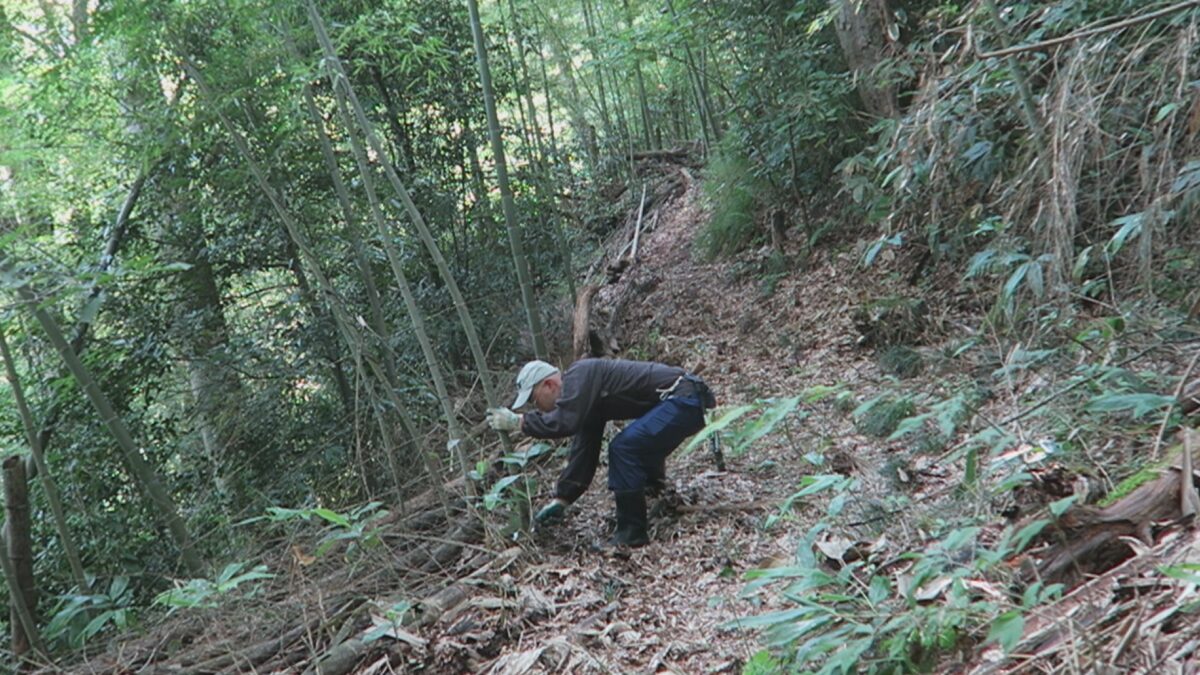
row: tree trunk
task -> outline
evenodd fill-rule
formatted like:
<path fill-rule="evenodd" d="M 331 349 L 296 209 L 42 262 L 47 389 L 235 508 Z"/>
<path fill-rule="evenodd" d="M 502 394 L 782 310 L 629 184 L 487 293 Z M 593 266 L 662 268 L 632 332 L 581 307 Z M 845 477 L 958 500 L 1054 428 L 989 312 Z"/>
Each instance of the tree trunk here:
<path fill-rule="evenodd" d="M 183 348 L 182 358 L 187 374 L 196 422 L 203 447 L 211 466 L 213 480 L 219 494 L 227 498 L 234 492 L 231 483 L 237 476 L 236 468 L 244 458 L 246 444 L 242 434 L 243 389 L 240 379 L 230 366 L 230 356 L 227 352 L 229 330 L 215 273 L 205 251 L 207 247 L 199 227 L 183 222 L 191 217 L 186 213 L 177 213 L 175 220 L 178 226 L 164 236 L 169 241 L 162 249 L 165 260 L 182 260 L 191 266 L 176 275 L 179 285 L 178 296 L 173 304 L 178 314 L 174 325 L 180 328 L 177 335 Z"/>
<path fill-rule="evenodd" d="M 651 131 L 652 125 L 640 59 L 635 48 L 631 51 L 633 60 L 633 67 L 637 89 L 639 107 L 642 123 L 643 141 L 647 150 L 657 149 L 653 144 Z M 633 14 L 628 0 L 623 0 L 623 4 L 628 28 L 632 40 L 634 26 L 633 21 Z"/>
<path fill-rule="evenodd" d="M 412 145 L 410 136 L 404 126 L 402 118 L 389 89 L 383 79 L 382 74 L 377 66 L 372 64 L 369 69 L 374 84 L 384 105 L 387 116 L 387 121 L 393 136 L 393 144 L 400 156 L 392 158 L 393 163 L 399 165 L 406 171 L 412 171 L 412 163 L 410 154 Z"/>
<path fill-rule="evenodd" d="M 598 94 L 597 101 L 602 123 L 606 137 L 610 141 L 616 137 L 615 130 L 613 126 L 608 108 L 606 90 L 603 74 L 603 69 L 597 65 L 596 71 L 597 90 Z M 594 43 L 597 39 L 596 31 L 593 21 L 590 3 L 586 0 L 581 0 L 581 4 L 588 38 L 588 46 L 594 61 L 599 63 L 600 59 Z"/>
<path fill-rule="evenodd" d="M 383 168 L 387 177 L 435 265 L 447 288 L 468 341 L 487 403 L 491 408 L 501 405 L 488 371 L 486 359 L 474 323 L 463 295 L 423 217 L 413 201 L 409 192 L 391 166 L 385 163 Z M 382 155 L 382 147 L 377 135 L 354 91 L 313 0 L 308 0 L 307 5 L 310 22 L 330 66 L 336 83 L 344 87 L 357 121 L 372 150 L 378 155 Z M 502 446 L 507 450 L 512 447 L 507 435 L 500 434 Z"/>
<path fill-rule="evenodd" d="M 75 582 L 80 592 L 86 592 L 89 587 L 74 538 L 68 527 L 59 490 L 47 466 L 39 441 L 32 414 L 24 397 L 24 390 L 18 375 L 13 357 L 10 351 L 1 327 L 0 329 L 0 357 L 3 361 L 6 374 L 31 452 L 34 467 L 43 487 L 61 543 Z"/>
<path fill-rule="evenodd" d="M 709 154 L 712 145 L 720 140 L 719 135 L 713 132 L 717 128 L 711 117 L 711 112 L 707 105 L 707 99 L 701 73 L 690 44 L 688 35 L 684 35 L 682 42 L 684 50 L 684 61 L 689 78 L 690 87 L 696 107 L 700 126 L 705 155 Z M 672 19 L 678 30 L 683 31 L 682 26 L 672 0 L 667 0 L 667 6 Z"/>
<path fill-rule="evenodd" d="M 332 318 L 323 304 L 317 301 L 302 265 L 294 243 L 288 238 L 288 267 L 295 278 L 301 301 L 314 322 L 312 329 L 317 343 L 330 369 L 331 374 L 338 392 L 339 400 L 348 420 L 354 415 L 354 402 L 350 386 L 342 366 L 342 359 L 331 334 L 332 328 Z"/>
<path fill-rule="evenodd" d="M 143 458 L 141 448 L 135 443 L 129 430 L 87 369 L 66 341 L 57 323 L 40 305 L 40 299 L 27 286 L 17 286 L 18 295 L 49 337 L 55 348 L 66 363 L 70 372 L 122 449 L 127 467 L 163 522 L 179 550 L 182 560 L 189 572 L 195 576 L 203 576 L 205 565 L 195 550 L 185 523 L 169 493 L 162 484 L 157 473 Z M 7 267 L 5 259 L 0 255 L 0 271 Z"/>
<path fill-rule="evenodd" d="M 16 572 L 7 554 L 7 544 L 1 530 L 0 533 L 0 567 L 9 591 L 10 608 L 12 628 L 10 636 L 13 648 L 12 654 L 19 659 L 25 655 L 16 651 L 19 630 L 26 639 L 30 636 L 37 636 L 37 625 L 24 601 L 17 578 Z M 38 636 L 31 646 L 37 652 L 45 654 Z"/>
<path fill-rule="evenodd" d="M 10 623 L 12 627 L 12 653 L 19 659 L 31 652 L 38 643 L 37 633 L 28 633 L 17 605 L 23 605 L 32 619 L 31 623 L 36 627 L 36 615 L 38 596 L 33 573 L 33 559 L 31 529 L 31 519 L 26 472 L 20 456 L 10 456 L 3 463 L 5 509 L 6 513 L 5 530 L 6 550 L 1 553 L 6 556 L 13 570 L 16 587 L 13 591 L 15 597 L 19 595 L 21 602 L 13 602 L 10 611 Z"/>
<path fill-rule="evenodd" d="M 549 31 L 549 46 L 554 58 L 567 82 L 569 97 L 564 103 L 579 142 L 583 145 L 590 174 L 595 175 L 598 169 L 599 153 L 596 143 L 594 130 L 588 122 L 582 110 L 582 101 L 572 62 L 569 57 L 567 48 L 553 31 Z"/>
<path fill-rule="evenodd" d="M 526 46 L 528 42 L 518 16 L 515 0 L 508 0 L 518 49 L 520 74 L 524 84 L 524 96 L 532 123 L 533 153 L 537 158 L 537 167 L 534 185 L 538 203 L 543 209 L 548 209 L 548 224 L 554 233 L 562 264 L 563 275 L 566 279 L 569 296 L 574 298 L 576 290 L 572 258 L 564 227 L 558 213 L 556 193 L 552 186 L 548 184 L 551 180 L 551 161 L 547 153 L 541 127 L 533 97 L 533 84 L 525 57 Z M 553 133 L 553 124 L 551 99 L 547 98 L 547 115 L 553 154 L 557 155 Z M 542 75 L 545 77 L 544 60 Z"/>
<path fill-rule="evenodd" d="M 888 36 L 891 14 L 886 0 L 833 0 L 838 6 L 834 25 L 847 63 L 854 76 L 860 97 L 867 112 L 878 117 L 894 118 L 899 114 L 896 91 L 896 87 L 886 82 L 875 72 L 878 65 L 892 54 L 893 49 Z"/>
<path fill-rule="evenodd" d="M 548 358 L 545 341 L 532 284 L 529 268 L 508 176 L 506 157 L 497 114 L 485 41 L 480 21 L 476 0 L 467 0 L 475 46 L 478 67 L 483 94 L 490 138 L 501 196 L 507 231 L 523 303 L 536 357 L 543 360 Z"/>
<path fill-rule="evenodd" d="M 303 258 L 309 265 L 343 333 L 344 340 L 356 350 L 356 360 L 366 360 L 375 370 L 380 381 L 385 381 L 382 370 L 368 358 L 364 358 L 360 343 L 353 328 L 354 323 L 337 300 L 335 291 L 310 245 L 278 193 L 267 180 L 265 173 L 254 158 L 244 137 L 220 108 L 214 105 L 214 99 L 198 69 L 185 57 L 184 70 L 195 82 L 203 99 L 209 102 L 249 168 L 258 187 L 268 199 Z M 397 394 L 395 388 L 389 386 L 387 392 L 406 432 L 411 439 L 416 437 L 411 418 L 403 401 Z M 397 496 L 400 497 L 404 482 L 399 463 L 393 452 L 388 452 L 386 457 L 391 473 Z M 391 439 L 386 420 L 380 417 L 381 432 L 385 441 Z M 395 446 L 389 442 L 388 449 Z"/>

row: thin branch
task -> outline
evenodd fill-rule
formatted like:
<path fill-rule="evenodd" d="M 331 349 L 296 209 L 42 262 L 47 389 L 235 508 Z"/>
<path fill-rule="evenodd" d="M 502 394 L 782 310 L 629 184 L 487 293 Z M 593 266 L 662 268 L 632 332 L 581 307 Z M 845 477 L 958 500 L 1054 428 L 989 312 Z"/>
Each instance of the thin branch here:
<path fill-rule="evenodd" d="M 1021 45 L 988 52 L 978 52 L 977 57 L 981 59 L 997 58 L 1029 51 L 1039 51 L 1066 43 L 1083 39 L 1137 25 L 1181 11 L 1200 6 L 1200 0 L 1186 0 L 1175 5 L 1123 20 L 1106 26 L 1080 31 L 1063 36 L 1027 45 Z"/>
<path fill-rule="evenodd" d="M 63 56 L 47 43 L 41 40 L 34 35 L 10 23 L 9 22 L 8 29 L 29 41 L 55 59 L 61 59 Z"/>
<path fill-rule="evenodd" d="M 1159 457 L 1161 446 L 1171 415 L 1175 408 L 1179 403 L 1179 399 L 1186 384 L 1197 363 L 1200 358 L 1200 351 L 1199 349 L 1190 362 L 1179 382 L 1176 388 L 1171 402 L 1165 411 L 1164 416 L 1156 437 L 1152 455 L 1155 460 Z"/>

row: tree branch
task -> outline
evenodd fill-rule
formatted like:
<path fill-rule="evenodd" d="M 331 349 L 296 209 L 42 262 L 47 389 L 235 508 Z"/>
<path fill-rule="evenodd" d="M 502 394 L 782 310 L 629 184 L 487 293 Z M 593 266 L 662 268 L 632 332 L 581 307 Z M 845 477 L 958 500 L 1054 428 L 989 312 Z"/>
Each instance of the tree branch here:
<path fill-rule="evenodd" d="M 977 57 L 981 59 L 997 58 L 1029 51 L 1038 51 L 1070 42 L 1088 38 L 1105 33 L 1119 30 L 1157 19 L 1184 10 L 1200 6 L 1200 0 L 1186 0 L 1183 2 L 1138 16 L 1128 18 L 1109 25 L 1076 32 L 1063 36 L 1027 45 L 1020 45 L 988 52 L 978 52 Z"/>
<path fill-rule="evenodd" d="M 56 60 L 61 59 L 63 56 L 47 43 L 41 40 L 32 34 L 10 23 L 6 26 L 13 32 L 30 42 Z"/>

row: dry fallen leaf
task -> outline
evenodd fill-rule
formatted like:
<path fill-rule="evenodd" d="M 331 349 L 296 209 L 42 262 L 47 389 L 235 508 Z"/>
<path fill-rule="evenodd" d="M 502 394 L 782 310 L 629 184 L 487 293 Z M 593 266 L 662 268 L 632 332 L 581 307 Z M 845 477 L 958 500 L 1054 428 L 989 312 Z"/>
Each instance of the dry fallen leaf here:
<path fill-rule="evenodd" d="M 306 567 L 316 562 L 317 558 L 314 556 L 306 554 L 299 546 L 294 544 L 291 548 L 292 557 L 295 563 L 302 567 Z"/>
<path fill-rule="evenodd" d="M 953 581 L 949 576 L 943 576 L 930 581 L 918 588 L 913 595 L 914 599 L 919 602 L 930 602 L 940 597 Z"/>
<path fill-rule="evenodd" d="M 844 555 L 855 545 L 853 541 L 836 535 L 832 535 L 824 539 L 814 543 L 818 550 L 832 560 L 840 562 L 844 562 Z"/>

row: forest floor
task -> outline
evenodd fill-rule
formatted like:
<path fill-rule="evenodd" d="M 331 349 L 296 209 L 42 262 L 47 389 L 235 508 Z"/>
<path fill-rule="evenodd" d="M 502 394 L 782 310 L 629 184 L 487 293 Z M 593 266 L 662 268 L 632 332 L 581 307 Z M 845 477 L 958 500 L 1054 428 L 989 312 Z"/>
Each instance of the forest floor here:
<path fill-rule="evenodd" d="M 596 665 L 609 672 L 735 673 L 759 647 L 750 634 L 722 626 L 762 608 L 758 602 L 740 598 L 744 571 L 791 562 L 804 527 L 788 523 L 764 530 L 764 519 L 797 490 L 802 476 L 827 472 L 804 457 L 822 453 L 830 464 L 872 479 L 886 449 L 857 435 L 849 415 L 821 406 L 801 422 L 787 422 L 741 455 L 726 454 L 726 471 L 719 472 L 704 446 L 686 454 L 679 452 L 668 462 L 668 472 L 683 508 L 652 522 L 652 544 L 619 558 L 592 553 L 588 544 L 604 538 L 613 506 L 600 476 L 564 523 L 535 534 L 546 559 L 528 568 L 518 584 L 536 589 L 560 608 L 553 620 L 527 628 L 505 652 L 524 654 L 571 633 Z M 844 386 L 867 391 L 877 371 L 869 352 L 858 349 L 852 315 L 862 293 L 881 290 L 875 279 L 860 277 L 852 252 L 809 263 L 809 270 L 776 278 L 769 293 L 761 274 L 771 251 L 753 251 L 734 261 L 698 262 L 693 241 L 706 217 L 697 185 L 689 184 L 684 194 L 665 206 L 658 227 L 646 234 L 637 260 L 616 283 L 602 288 L 597 307 L 612 306 L 630 284 L 641 291 L 623 312 L 621 336 L 629 346 L 623 357 L 676 363 L 698 370 L 717 394 L 721 408 L 713 413 L 763 399 L 794 396 L 815 385 Z M 611 611 L 582 629 L 575 628 L 612 603 Z"/>
<path fill-rule="evenodd" d="M 386 544 L 407 547 L 348 563 L 350 552 L 314 563 L 310 542 L 285 539 L 263 560 L 277 576 L 270 592 L 171 621 L 149 636 L 112 646 L 77 669 L 81 672 L 307 672 L 376 674 L 392 672 L 485 673 L 738 673 L 761 647 L 756 634 L 735 627 L 737 619 L 770 610 L 777 594 L 745 596 L 746 571 L 792 565 L 806 529 L 825 514 L 826 498 L 805 498 L 782 510 L 807 475 L 840 473 L 857 479 L 853 507 L 866 518 L 839 538 L 867 542 L 896 556 L 921 545 L 928 525 L 963 507 L 949 498 L 961 470 L 939 453 L 912 454 L 905 444 L 863 435 L 849 410 L 897 382 L 882 374 L 874 351 L 859 346 L 854 314 L 867 298 L 915 293 L 896 259 L 863 270 L 860 245 L 826 246 L 807 256 L 801 241 L 784 241 L 785 274 L 773 262 L 770 247 L 710 264 L 698 261 L 693 242 L 706 216 L 698 184 L 689 178 L 656 205 L 653 229 L 643 233 L 637 259 L 600 291 L 594 306 L 602 315 L 627 296 L 618 327 L 626 358 L 661 360 L 699 370 L 720 399 L 716 416 L 736 406 L 832 387 L 847 394 L 810 403 L 807 399 L 773 431 L 738 454 L 726 447 L 726 470 L 718 471 L 705 447 L 675 454 L 667 465 L 675 495 L 652 507 L 651 544 L 613 555 L 592 549 L 611 527 L 612 502 L 601 474 L 565 519 L 507 544 L 493 537 L 468 544 L 470 527 L 429 534 L 413 525 L 382 536 Z M 931 284 L 942 295 L 928 298 L 929 322 L 918 347 L 929 365 L 904 383 L 905 390 L 937 396 L 977 375 L 961 362 L 940 357 L 977 332 L 979 309 L 953 276 Z M 1054 388 L 1045 376 L 1033 373 L 1010 379 L 980 413 L 1002 419 L 1031 393 Z M 533 466 L 544 500 L 560 465 L 557 460 Z M 894 519 L 868 516 L 889 513 L 896 494 L 907 496 L 905 512 Z M 411 557 L 416 539 L 436 560 L 431 566 Z M 409 605 L 421 605 L 427 620 L 400 619 Z M 1140 365 L 1177 373 L 1178 358 Z M 619 251 L 632 230 L 627 226 L 610 240 L 611 251 Z M 981 651 L 973 647 L 949 661 L 971 662 Z M 1039 431 L 1032 421 L 1020 434 L 1037 439 Z"/>
<path fill-rule="evenodd" d="M 816 498 L 780 511 L 806 475 L 844 473 L 860 480 L 858 498 L 867 506 L 881 506 L 893 486 L 886 469 L 893 446 L 859 433 L 846 405 L 804 403 L 778 427 L 739 455 L 726 454 L 726 470 L 721 473 L 703 445 L 689 453 L 677 452 L 667 464 L 681 506 L 652 521 L 652 544 L 617 558 L 591 552 L 589 544 L 605 536 L 613 506 L 600 476 L 562 524 L 535 533 L 541 557 L 515 581 L 548 599 L 555 609 L 552 619 L 525 628 L 490 667 L 494 673 L 594 671 L 624 673 L 736 673 L 761 647 L 753 634 L 730 626 L 739 618 L 771 609 L 769 600 L 742 597 L 746 571 L 792 564 L 804 531 L 823 514 L 826 499 Z M 700 262 L 693 243 L 707 217 L 699 185 L 687 180 L 685 191 L 663 207 L 656 229 L 644 235 L 638 259 L 617 282 L 601 289 L 597 304 L 601 310 L 616 304 L 629 285 L 640 291 L 622 313 L 623 357 L 664 361 L 699 370 L 717 394 L 720 406 L 710 418 L 742 404 L 800 395 L 821 386 L 852 392 L 856 404 L 876 394 L 883 379 L 871 350 L 860 348 L 853 315 L 864 299 L 910 292 L 901 275 L 861 269 L 854 245 L 805 257 L 801 241 L 784 240 L 788 273 L 774 273 L 771 246 L 711 263 Z M 949 473 L 924 464 L 909 479 L 910 495 L 936 494 Z M 910 388 L 937 388 L 942 373 L 907 382 Z M 538 669 L 522 670 L 545 651 L 561 660 L 542 657 Z M 770 514 L 786 516 L 771 528 L 763 527 Z M 552 467 L 542 481 L 552 485 Z M 939 315 L 939 326 L 952 319 Z"/>

